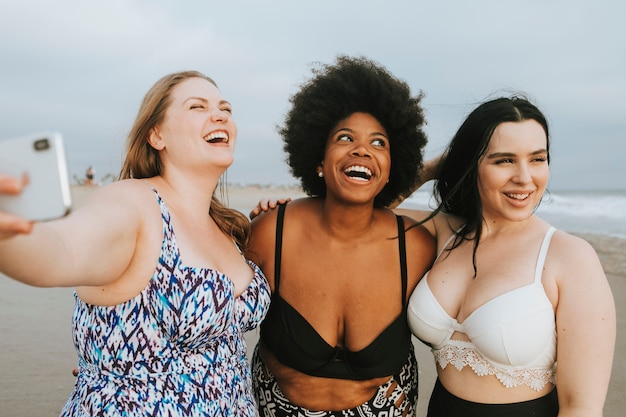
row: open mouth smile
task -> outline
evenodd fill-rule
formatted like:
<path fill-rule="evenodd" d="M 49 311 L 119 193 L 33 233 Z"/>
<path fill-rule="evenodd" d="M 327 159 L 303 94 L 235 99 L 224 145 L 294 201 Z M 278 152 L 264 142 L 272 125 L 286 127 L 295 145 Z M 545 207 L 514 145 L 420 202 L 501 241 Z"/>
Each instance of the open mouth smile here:
<path fill-rule="evenodd" d="M 352 178 L 359 180 L 365 181 L 369 181 L 373 176 L 372 171 L 368 168 L 364 166 L 360 165 L 353 165 L 348 167 L 344 170 L 344 174 Z"/>
<path fill-rule="evenodd" d="M 522 201 L 529 197 L 530 193 L 525 193 L 521 194 L 515 193 L 505 193 L 506 196 L 513 199 Z"/>
<path fill-rule="evenodd" d="M 229 141 L 229 137 L 227 133 L 223 131 L 219 131 L 217 132 L 213 132 L 204 137 L 204 140 L 208 143 L 226 143 L 226 145 Z"/>

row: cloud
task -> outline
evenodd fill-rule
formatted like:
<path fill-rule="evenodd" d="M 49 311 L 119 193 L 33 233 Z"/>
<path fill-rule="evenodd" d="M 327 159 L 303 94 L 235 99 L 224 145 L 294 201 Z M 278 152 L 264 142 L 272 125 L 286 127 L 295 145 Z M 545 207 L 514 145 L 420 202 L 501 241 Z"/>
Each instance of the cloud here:
<path fill-rule="evenodd" d="M 478 101 L 501 91 L 522 90 L 534 98 L 551 120 L 555 157 L 552 176 L 555 186 L 567 188 L 577 186 L 623 188 L 624 168 L 612 158 L 626 151 L 626 54 L 622 44 L 626 34 L 621 21 L 626 11 L 626 4 L 618 0 L 505 2 L 493 0 L 466 2 L 433 2 L 356 0 L 301 3 L 286 0 L 221 2 L 194 0 L 180 2 L 139 0 L 98 2 L 28 0 L 17 2 L 1 0 L 0 29 L 0 113 L 0 137 L 10 137 L 41 130 L 58 129 L 66 136 L 71 171 L 79 176 L 92 163 L 100 173 L 118 171 L 125 135 L 148 88 L 164 74 L 183 69 L 197 69 L 214 78 L 233 106 L 240 133 L 235 163 L 228 178 L 240 182 L 294 182 L 287 171 L 281 143 L 275 129 L 288 109 L 289 97 L 309 75 L 312 61 L 331 62 L 338 53 L 362 54 L 379 61 L 417 90 L 424 90 L 430 140 L 427 156 L 441 151 L 462 120 Z M 593 170 L 593 175 L 582 175 L 580 160 Z"/>

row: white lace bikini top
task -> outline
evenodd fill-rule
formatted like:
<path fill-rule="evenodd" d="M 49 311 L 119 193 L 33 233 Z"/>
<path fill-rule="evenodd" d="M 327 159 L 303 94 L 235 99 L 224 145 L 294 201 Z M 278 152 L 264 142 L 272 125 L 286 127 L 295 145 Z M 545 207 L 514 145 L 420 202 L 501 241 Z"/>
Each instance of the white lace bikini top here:
<path fill-rule="evenodd" d="M 451 364 L 460 370 L 467 365 L 478 375 L 495 375 L 505 387 L 513 387 L 524 384 L 538 391 L 548 383 L 555 383 L 556 363 L 556 331 L 553 307 L 545 292 L 541 280 L 544 263 L 550 241 L 555 230 L 552 226 L 546 233 L 541 246 L 532 283 L 497 296 L 478 308 L 460 323 L 443 309 L 431 291 L 427 282 L 428 274 L 421 279 L 410 298 L 408 309 L 408 323 L 414 335 L 431 346 L 436 361 L 442 369 Z M 471 341 L 465 341 L 450 339 L 455 331 L 464 333 Z M 446 249 L 455 234 L 443 245 Z"/>

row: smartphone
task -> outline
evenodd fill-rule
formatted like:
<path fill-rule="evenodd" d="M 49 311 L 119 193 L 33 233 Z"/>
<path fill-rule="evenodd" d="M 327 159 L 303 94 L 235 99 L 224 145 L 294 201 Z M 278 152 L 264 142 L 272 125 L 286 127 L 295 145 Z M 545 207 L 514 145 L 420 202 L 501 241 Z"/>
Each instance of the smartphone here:
<path fill-rule="evenodd" d="M 0 173 L 20 178 L 25 172 L 29 178 L 29 183 L 20 195 L 8 195 L 0 194 L 0 210 L 7 212 L 35 221 L 49 220 L 62 217 L 68 214 L 71 208 L 71 194 L 62 135 L 57 132 L 48 132 L 19 137 L 10 139 L 0 140 Z"/>

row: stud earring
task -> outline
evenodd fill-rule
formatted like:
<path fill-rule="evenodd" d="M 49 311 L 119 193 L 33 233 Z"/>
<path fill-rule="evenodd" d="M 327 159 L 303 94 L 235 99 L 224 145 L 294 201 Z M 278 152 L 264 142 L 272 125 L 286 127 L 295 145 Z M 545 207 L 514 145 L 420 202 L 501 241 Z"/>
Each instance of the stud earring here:
<path fill-rule="evenodd" d="M 322 171 L 319 171 L 318 173 L 318 177 L 322 178 L 324 175 Z"/>

